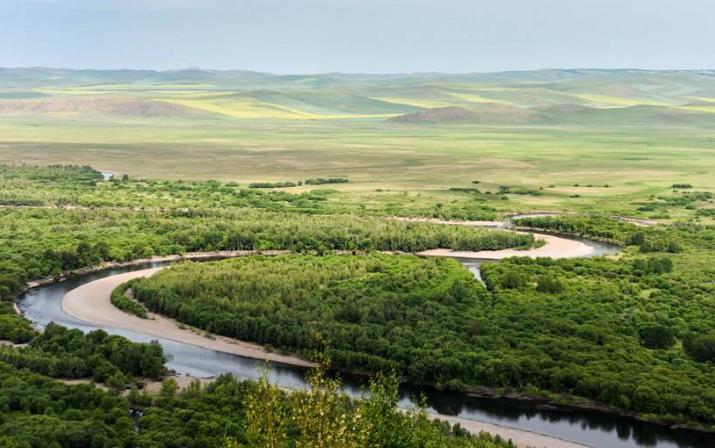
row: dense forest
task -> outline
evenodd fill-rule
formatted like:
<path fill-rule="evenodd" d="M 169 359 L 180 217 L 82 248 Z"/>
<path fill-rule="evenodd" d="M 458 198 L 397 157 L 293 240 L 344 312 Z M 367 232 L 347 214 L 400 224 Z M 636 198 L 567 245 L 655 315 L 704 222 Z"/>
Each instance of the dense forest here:
<path fill-rule="evenodd" d="M 536 393 L 561 393 L 589 398 L 624 411 L 641 413 L 666 421 L 696 421 L 708 426 L 715 424 L 715 345 L 715 300 L 710 276 L 679 269 L 669 254 L 636 255 L 630 261 L 601 259 L 548 260 L 515 258 L 483 266 L 486 290 L 456 261 L 383 254 L 364 255 L 251 257 L 208 263 L 188 263 L 167 269 L 152 277 L 131 282 L 136 297 L 150 309 L 213 332 L 305 354 L 324 347 L 338 368 L 362 372 L 394 370 L 409 380 L 465 390 L 482 386 L 518 388 Z"/>
<path fill-rule="evenodd" d="M 86 334 L 76 329 L 70 329 L 51 323 L 42 332 L 35 336 L 27 346 L 16 348 L 7 346 L 0 348 L 0 360 L 19 368 L 26 368 L 43 375 L 58 378 L 92 378 L 97 381 L 125 384 L 133 377 L 161 378 L 165 372 L 164 364 L 167 359 L 158 343 L 134 343 L 121 336 L 109 335 L 100 329 Z"/>
<path fill-rule="evenodd" d="M 412 252 L 439 247 L 466 250 L 496 249 L 508 247 L 527 247 L 535 243 L 532 236 L 500 231 L 490 231 L 471 228 L 346 215 L 312 215 L 246 210 L 131 211 L 127 210 L 67 210 L 48 208 L 0 209 L 0 298 L 6 299 L 18 293 L 28 280 L 62 276 L 65 272 L 98 265 L 108 261 L 125 261 L 159 255 L 179 254 L 198 251 L 284 249 L 299 252 L 322 252 L 336 250 L 357 251 L 376 250 Z M 0 308 L 0 334 L 0 338 L 21 342 L 27 338 L 24 326 L 11 308 Z"/>
<path fill-rule="evenodd" d="M 265 381 L 240 381 L 229 375 L 221 376 L 205 387 L 198 380 L 182 390 L 172 377 L 164 381 L 158 394 L 151 395 L 133 386 L 128 394 L 119 395 L 116 388 L 106 392 L 93 384 L 67 385 L 38 374 L 27 368 L 19 370 L 0 360 L 0 446 L 10 448 L 233 448 L 241 446 L 268 448 L 308 446 L 329 446 L 333 448 L 357 448 L 367 446 L 380 446 L 400 448 L 444 447 L 451 448 L 514 448 L 511 443 L 484 434 L 471 436 L 461 429 L 431 419 L 423 408 L 400 413 L 397 409 L 397 382 L 389 377 L 379 378 L 370 386 L 371 394 L 365 399 L 351 401 L 338 392 L 339 382 L 324 375 L 322 369 L 312 373 L 310 390 L 287 393 Z"/>
<path fill-rule="evenodd" d="M 30 341 L 34 335 L 34 332 L 31 323 L 19 316 L 15 310 L 12 302 L 4 300 L 0 300 L 0 339 L 8 340 L 17 343 L 24 343 Z"/>

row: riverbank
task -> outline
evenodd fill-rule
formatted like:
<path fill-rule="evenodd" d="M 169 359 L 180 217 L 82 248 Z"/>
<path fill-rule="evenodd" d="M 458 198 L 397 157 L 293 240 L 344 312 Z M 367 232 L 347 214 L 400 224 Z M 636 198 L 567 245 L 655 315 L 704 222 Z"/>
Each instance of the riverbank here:
<path fill-rule="evenodd" d="M 259 252 L 251 251 L 225 251 L 223 252 L 194 253 L 181 256 L 177 255 L 162 257 L 153 257 L 148 259 L 138 260 L 120 263 L 108 263 L 104 265 L 84 270 L 84 271 L 91 272 L 118 267 L 144 264 L 151 263 L 167 262 L 192 259 L 205 259 L 226 258 L 240 256 L 257 254 Z M 286 253 L 286 251 L 264 251 L 263 254 L 268 255 L 272 255 Z M 532 432 L 525 430 L 513 429 L 516 431 L 522 431 L 531 437 Z M 193 335 L 206 339 L 201 331 Z M 475 422 L 475 420 L 463 419 L 459 419 L 467 421 L 464 423 Z M 556 444 L 542 445 L 546 447 L 557 446 L 561 446 Z M 189 377 L 182 376 L 183 381 L 190 381 Z M 534 442 L 519 446 L 534 446 Z M 164 333 L 155 336 L 160 337 L 167 337 Z M 139 319 L 143 325 L 147 322 L 143 319 Z M 109 297 L 113 288 L 111 288 L 107 295 Z M 523 255 L 524 251 L 519 251 L 519 255 Z M 145 333 L 144 329 L 136 331 Z M 586 446 L 582 445 L 574 444 L 573 446 Z M 185 342 L 183 339 L 178 342 Z M 203 344 L 198 346 L 203 348 Z M 226 352 L 230 354 L 235 352 Z M 560 441 L 557 437 L 555 440 Z M 511 430 L 514 428 L 506 428 Z M 492 425 L 488 422 L 487 425 Z M 81 274 L 79 272 L 74 274 Z M 260 357 L 257 359 L 264 359 Z M 535 440 L 531 438 L 528 440 Z M 482 422 L 476 422 L 478 424 Z"/>
<path fill-rule="evenodd" d="M 151 276 L 163 268 L 151 268 L 112 276 L 87 283 L 68 292 L 62 300 L 61 306 L 63 311 L 75 318 L 96 325 L 108 326 L 141 333 L 215 351 L 301 367 L 312 367 L 314 363 L 291 355 L 285 355 L 269 352 L 262 346 L 212 334 L 189 327 L 165 316 L 151 313 L 148 319 L 143 319 L 120 310 L 111 303 L 111 293 L 119 285 L 133 279 Z"/>
<path fill-rule="evenodd" d="M 504 426 L 457 417 L 438 414 L 432 414 L 432 417 L 437 420 L 444 421 L 452 425 L 458 425 L 472 434 L 478 434 L 483 431 L 492 435 L 497 435 L 506 440 L 509 440 L 519 448 L 594 448 L 587 445 L 581 444 L 537 433 Z"/>
<path fill-rule="evenodd" d="M 191 252 L 183 254 L 175 254 L 164 256 L 154 256 L 150 257 L 124 261 L 106 261 L 99 264 L 64 272 L 59 277 L 49 277 L 38 279 L 28 281 L 21 290 L 11 297 L 15 301 L 22 295 L 28 291 L 35 288 L 62 282 L 70 278 L 99 272 L 115 268 L 119 268 L 135 266 L 147 264 L 160 263 L 195 260 L 202 260 L 221 259 L 260 254 L 267 255 L 278 255 L 290 252 L 283 250 L 269 250 L 265 251 L 247 250 L 237 250 L 235 251 L 223 251 Z M 15 310 L 18 314 L 22 314 L 20 310 L 15 302 Z"/>
<path fill-rule="evenodd" d="M 595 254 L 595 250 L 592 246 L 580 241 L 565 238 L 554 235 L 542 234 L 518 231 L 522 233 L 532 233 L 537 241 L 543 241 L 542 245 L 538 247 L 523 250 L 515 249 L 508 249 L 472 252 L 466 251 L 456 251 L 441 248 L 428 250 L 417 253 L 416 255 L 458 258 L 481 260 L 499 260 L 510 257 L 523 257 L 536 258 L 545 257 L 555 259 L 565 258 L 584 257 Z"/>
<path fill-rule="evenodd" d="M 586 257 L 595 254 L 595 248 L 581 241 L 546 233 L 539 233 L 538 229 L 518 228 L 510 224 L 512 219 L 528 215 L 514 215 L 503 221 L 468 221 L 446 220 L 434 218 L 422 218 L 398 217 L 392 218 L 400 221 L 415 222 L 424 222 L 445 225 L 454 225 L 495 229 L 502 229 L 524 234 L 532 234 L 537 242 L 537 246 L 527 249 L 521 249 L 515 248 L 496 250 L 470 251 L 456 251 L 444 248 L 437 248 L 418 252 L 417 255 L 482 260 L 499 260 L 510 257 L 519 256 L 533 258 L 547 257 L 555 259 L 564 258 Z M 553 216 L 559 215 L 555 212 L 538 212 L 527 216 Z"/>
<path fill-rule="evenodd" d="M 458 425 L 465 430 L 475 435 L 485 432 L 493 436 L 499 436 L 505 440 L 511 440 L 517 448 L 595 448 L 590 446 L 530 431 L 518 429 L 506 426 L 431 412 L 430 417 L 436 420 L 447 422 L 451 425 Z M 215 378 L 200 378 L 184 375 L 174 375 L 167 378 L 173 379 L 182 390 L 195 381 L 199 381 L 204 387 L 212 382 Z M 105 384 L 99 384 L 89 379 L 59 379 L 63 383 L 68 385 L 87 384 L 92 384 L 104 390 L 110 390 Z M 143 381 L 143 388 L 151 395 L 158 395 L 162 386 L 162 381 Z M 402 412 L 407 412 L 409 408 L 398 408 Z M 290 393 L 294 389 L 284 388 L 282 389 Z M 127 395 L 129 391 L 125 391 L 123 395 Z"/>

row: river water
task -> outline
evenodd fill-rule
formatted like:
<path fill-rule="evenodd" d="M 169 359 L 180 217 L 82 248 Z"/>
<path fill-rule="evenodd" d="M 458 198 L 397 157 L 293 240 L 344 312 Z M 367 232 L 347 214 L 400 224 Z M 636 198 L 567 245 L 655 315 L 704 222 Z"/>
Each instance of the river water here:
<path fill-rule="evenodd" d="M 715 439 L 712 435 L 683 430 L 674 430 L 628 418 L 588 411 L 558 409 L 517 400 L 478 398 L 460 392 L 438 391 L 432 388 L 404 385 L 401 391 L 401 406 L 409 406 L 412 402 L 411 397 L 424 394 L 431 411 L 538 433 L 598 448 L 629 448 L 644 447 L 667 448 L 704 448 L 715 447 Z M 61 299 L 69 291 L 85 283 L 112 275 L 146 268 L 163 266 L 168 263 L 149 263 L 127 267 L 116 268 L 69 279 L 63 282 L 30 290 L 21 299 L 19 305 L 26 317 L 40 327 L 55 322 L 67 327 L 90 331 L 98 327 L 67 315 L 61 308 Z M 263 361 L 231 355 L 158 338 L 166 353 L 173 357 L 167 365 L 179 374 L 207 377 L 229 372 L 240 378 L 254 379 L 260 376 L 266 365 Z M 272 382 L 280 386 L 297 389 L 305 388 L 304 369 L 272 363 L 269 374 Z M 147 342 L 155 337 L 111 327 L 102 327 L 109 333 L 122 335 L 134 341 Z M 361 379 L 345 378 L 345 391 L 352 396 L 362 392 Z M 479 261 L 464 260 L 467 268 L 478 276 Z M 600 245 L 599 254 L 614 250 L 606 245 Z"/>

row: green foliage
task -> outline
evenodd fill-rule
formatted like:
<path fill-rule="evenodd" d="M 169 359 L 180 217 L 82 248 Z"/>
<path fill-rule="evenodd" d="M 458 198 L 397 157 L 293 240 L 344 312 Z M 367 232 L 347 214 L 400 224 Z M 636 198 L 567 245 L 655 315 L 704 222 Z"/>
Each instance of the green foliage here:
<path fill-rule="evenodd" d="M 461 250 L 499 249 L 509 247 L 528 247 L 534 243 L 533 237 L 514 233 L 419 222 L 411 222 L 345 215 L 312 215 L 246 210 L 213 210 L 161 211 L 26 209 L 0 210 L 0 296 L 7 297 L 19 291 L 27 280 L 59 275 L 64 271 L 95 265 L 101 261 L 123 261 L 146 257 L 196 251 L 285 249 L 294 251 L 373 250 L 413 252 L 440 247 Z"/>
<path fill-rule="evenodd" d="M 507 387 L 560 392 L 590 398 L 623 410 L 655 415 L 671 421 L 694 421 L 714 423 L 715 365 L 696 362 L 673 342 L 695 331 L 715 331 L 715 298 L 705 276 L 693 270 L 677 272 L 667 256 L 652 257 L 654 269 L 643 272 L 636 262 L 602 259 L 561 260 L 514 258 L 482 265 L 482 274 L 489 289 L 485 290 L 461 267 L 451 260 L 418 259 L 414 257 L 377 254 L 365 256 L 299 256 L 257 257 L 172 267 L 136 283 L 137 298 L 152 309 L 207 330 L 304 354 L 326 345 L 335 367 L 359 371 L 394 371 L 414 381 L 452 388 Z M 673 270 L 665 273 L 659 266 L 668 264 Z"/>
<path fill-rule="evenodd" d="M 695 335 L 689 334 L 684 339 L 683 343 L 685 351 L 695 359 L 700 362 L 708 362 L 715 363 L 715 334 Z"/>
<path fill-rule="evenodd" d="M 641 343 L 646 347 L 653 349 L 664 349 L 668 348 L 674 344 L 675 340 L 674 334 L 668 326 L 656 324 L 657 325 L 650 325 L 643 327 L 638 330 L 638 334 L 641 340 Z"/>
<path fill-rule="evenodd" d="M 633 259 L 633 270 L 638 273 L 649 274 L 659 274 L 671 272 L 673 269 L 673 263 L 671 258 L 663 256 L 659 257 L 650 257 L 646 259 L 640 258 Z"/>
<path fill-rule="evenodd" d="M 555 294 L 563 291 L 564 285 L 562 281 L 554 275 L 545 274 L 539 277 L 537 283 L 536 289 L 538 292 Z"/>
<path fill-rule="evenodd" d="M 310 388 L 306 391 L 296 391 L 286 395 L 264 379 L 250 385 L 245 397 L 247 428 L 245 446 L 235 442 L 227 444 L 229 448 L 239 446 L 273 448 L 292 446 L 304 448 L 350 448 L 373 447 L 415 448 L 420 447 L 487 448 L 514 447 L 511 443 L 483 434 L 471 437 L 449 425 L 432 420 L 423 407 L 402 412 L 398 411 L 398 384 L 395 376 L 379 376 L 370 383 L 369 394 L 364 398 L 351 401 L 339 392 L 340 382 L 327 376 L 322 366 L 309 374 Z M 294 445 L 289 443 L 294 436 Z"/>
<path fill-rule="evenodd" d="M 0 362 L 0 446 L 30 448 L 82 448 L 130 446 L 135 437 L 127 403 L 123 398 L 114 397 L 91 385 L 67 386 L 38 375 L 12 369 L 6 364 Z"/>
<path fill-rule="evenodd" d="M 146 308 L 140 303 L 127 296 L 127 293 L 131 291 L 131 284 L 127 283 L 119 286 L 112 291 L 111 298 L 111 303 L 118 308 L 126 312 L 144 319 L 148 318 Z"/>
<path fill-rule="evenodd" d="M 334 190 L 318 189 L 296 194 L 284 191 L 264 191 L 260 188 L 241 188 L 234 182 L 223 183 L 215 181 L 171 181 L 165 180 L 127 179 L 90 183 L 76 180 L 84 175 L 76 174 L 71 167 L 59 167 L 46 173 L 41 181 L 35 178 L 34 171 L 43 172 L 44 167 L 6 166 L 0 172 L 0 205 L 38 207 L 42 206 L 83 207 L 91 208 L 100 207 L 150 210 L 185 209 L 227 209 L 246 208 L 303 213 L 355 213 L 385 216 L 421 216 L 446 219 L 488 220 L 497 218 L 494 208 L 485 203 L 491 199 L 490 195 L 472 195 L 468 201 L 457 201 L 437 208 L 430 199 L 425 203 L 412 204 L 412 198 L 400 195 L 397 202 L 379 203 L 367 209 L 362 202 L 351 204 L 343 200 L 332 200 L 336 194 Z M 255 184 L 268 188 L 292 186 L 282 182 Z M 320 179 L 310 179 L 305 182 L 311 181 L 320 184 Z M 301 185 L 301 181 L 288 184 Z M 321 181 L 341 179 L 335 178 Z"/>
<path fill-rule="evenodd" d="M 486 291 L 454 262 L 385 255 L 315 257 L 287 256 L 265 261 L 260 257 L 207 267 L 205 279 L 191 283 L 166 276 L 166 287 L 155 307 L 210 329 L 304 354 L 326 347 L 337 367 L 363 371 L 393 370 L 413 380 L 453 388 L 503 387 L 557 392 L 586 397 L 628 411 L 649 414 L 671 422 L 695 421 L 711 425 L 715 421 L 713 339 L 715 332 L 715 290 L 712 283 L 715 229 L 690 222 L 644 229 L 601 215 L 568 217 L 528 218 L 517 223 L 606 239 L 630 246 L 620 260 L 508 260 L 483 266 Z M 95 171 L 75 167 L 5 167 L 0 170 L 0 201 L 29 208 L 0 210 L 0 297 L 16 295 L 27 280 L 61 275 L 63 271 L 102 263 L 191 251 L 284 249 L 298 252 L 361 251 L 379 250 L 412 252 L 441 246 L 466 251 L 532 245 L 533 239 L 504 232 L 382 219 L 365 214 L 421 216 L 455 219 L 494 218 L 498 194 L 442 192 L 461 199 L 436 206 L 391 194 L 399 200 L 360 211 L 361 215 L 332 215 L 327 213 L 358 209 L 326 190 L 297 194 L 240 189 L 236 183 L 126 180 L 102 182 Z M 124 380 L 145 370 L 161 373 L 163 359 L 151 350 L 143 368 L 136 355 L 141 351 L 105 336 L 96 344 L 74 336 L 31 345 L 26 349 L 3 349 L 0 353 L 10 363 L 54 375 L 94 375 L 120 388 Z M 188 395 L 168 391 L 152 406 L 144 394 L 130 393 L 134 405 L 151 408 L 142 420 L 148 448 L 174 439 L 186 446 L 217 446 L 226 434 L 244 444 L 246 431 L 243 410 L 227 415 L 199 416 L 197 397 L 204 396 L 194 388 Z M 19 343 L 32 338 L 30 325 L 16 315 L 9 302 L 1 302 L 0 332 Z M 700 191 L 651 198 L 655 208 L 691 206 L 709 198 Z M 414 427 L 414 434 L 431 434 L 434 426 Z M 189 265 L 175 269 L 198 274 L 201 268 Z M 70 204 L 78 209 L 51 208 Z"/>
<path fill-rule="evenodd" d="M 596 215 L 564 215 L 562 216 L 552 216 L 544 217 L 540 216 L 524 217 L 514 221 L 516 225 L 548 230 L 566 234 L 587 236 L 625 243 L 633 232 L 638 228 L 632 224 L 613 219 L 606 216 Z"/>
<path fill-rule="evenodd" d="M 286 401 L 283 393 L 276 387 L 269 383 L 266 372 L 249 390 L 246 395 L 244 404 L 246 415 L 246 435 L 247 445 L 251 447 L 281 448 L 288 447 L 288 436 L 286 432 L 289 416 L 288 411 L 289 405 Z"/>
<path fill-rule="evenodd" d="M 512 271 L 508 271 L 502 278 L 500 285 L 502 288 L 509 289 L 517 289 L 525 287 L 527 284 L 527 277 L 519 272 Z M 491 281 L 489 284 L 492 285 Z"/>
<path fill-rule="evenodd" d="M 163 270 L 153 277 L 134 281 L 135 297 L 151 310 L 174 317 L 183 322 L 216 333 L 307 353 L 323 348 L 323 341 L 327 340 L 331 356 L 338 367 L 376 371 L 420 361 L 404 347 L 392 346 L 394 337 L 401 339 L 415 334 L 431 320 L 424 315 L 426 309 L 450 317 L 474 302 L 481 288 L 459 263 L 448 259 L 425 259 L 404 255 L 371 254 L 358 256 L 304 256 L 248 257 L 209 263 L 187 263 Z M 442 330 L 438 324 L 430 332 L 438 333 Z"/>
<path fill-rule="evenodd" d="M 661 195 L 648 202 L 644 203 L 638 210 L 643 211 L 647 211 L 666 210 L 675 208 L 696 209 L 696 203 L 713 200 L 713 195 L 711 192 L 695 191 L 681 191 L 676 194 L 668 195 Z"/>
<path fill-rule="evenodd" d="M 109 335 L 101 330 L 96 330 L 85 335 L 79 330 L 66 328 L 50 322 L 44 332 L 35 337 L 28 346 L 20 349 L 0 348 L 0 360 L 20 368 L 26 368 L 35 372 L 52 377 L 81 378 L 91 377 L 97 381 L 107 381 L 114 376 L 114 380 L 126 376 L 138 376 L 158 378 L 164 374 L 164 363 L 166 359 L 158 342 L 146 343 L 134 343 L 121 336 Z"/>
<path fill-rule="evenodd" d="M 290 181 L 284 182 L 270 182 L 250 183 L 249 188 L 276 188 L 295 187 L 299 185 L 294 182 Z"/>
<path fill-rule="evenodd" d="M 175 448 L 236 447 L 265 448 L 294 447 L 355 448 L 367 446 L 403 448 L 419 448 L 427 446 L 454 448 L 513 448 L 512 444 L 484 434 L 470 436 L 448 425 L 434 421 L 421 409 L 402 413 L 396 407 L 397 382 L 393 379 L 379 379 L 370 386 L 371 395 L 364 399 L 352 401 L 337 391 L 340 383 L 317 372 L 313 373 L 310 391 L 287 393 L 264 381 L 240 381 L 229 375 L 221 376 L 203 388 L 197 382 L 179 392 L 173 379 L 166 380 L 158 397 L 152 397 L 133 387 L 128 398 L 105 392 L 91 384 L 69 386 L 0 362 L 0 446 L 30 448 L 84 448 L 107 447 Z M 139 405 L 143 413 L 131 419 L 129 409 Z M 119 386 L 123 379 L 118 376 L 112 380 Z"/>
<path fill-rule="evenodd" d="M 305 185 L 321 185 L 328 184 L 347 183 L 350 181 L 346 178 L 311 178 L 304 181 Z"/>
<path fill-rule="evenodd" d="M 4 340 L 8 340 L 15 343 L 22 343 L 29 342 L 34 336 L 34 332 L 31 323 L 23 318 L 22 316 L 16 313 L 12 303 L 5 301 L 0 301 L 0 339 Z"/>
<path fill-rule="evenodd" d="M 662 252 L 673 253 L 680 253 L 683 249 L 682 241 L 691 238 L 690 231 L 685 229 L 660 227 L 647 229 L 640 229 L 634 225 L 623 221 L 599 215 L 566 215 L 555 217 L 532 217 L 522 218 L 516 221 L 517 225 L 558 232 L 566 234 L 579 235 L 606 240 L 620 244 L 637 246 L 642 253 Z"/>

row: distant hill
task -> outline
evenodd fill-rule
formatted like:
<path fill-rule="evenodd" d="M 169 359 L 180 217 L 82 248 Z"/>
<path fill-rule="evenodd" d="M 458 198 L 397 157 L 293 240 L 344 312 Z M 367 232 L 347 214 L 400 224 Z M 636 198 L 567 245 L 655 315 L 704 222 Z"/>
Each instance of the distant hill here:
<path fill-rule="evenodd" d="M 400 115 L 389 119 L 388 121 L 406 123 L 436 123 L 465 122 L 476 121 L 477 117 L 476 113 L 460 107 L 442 107 L 440 108 L 433 108 L 417 112 Z"/>
<path fill-rule="evenodd" d="M 468 109 L 461 107 L 455 106 L 432 108 L 405 114 L 389 118 L 387 121 L 397 123 L 464 123 L 487 124 L 520 124 L 538 121 L 539 117 L 535 112 L 525 108 L 521 108 L 513 106 L 490 103 L 486 105 L 475 105 L 473 109 Z"/>
<path fill-rule="evenodd" d="M 245 71 L 225 71 L 198 69 L 165 71 L 143 70 L 80 70 L 45 68 L 0 68 L 0 115 L 17 117 L 76 118 L 86 117 L 94 120 L 119 116 L 132 116 L 160 119 L 170 117 L 202 117 L 225 120 L 370 120 L 377 122 L 423 124 L 458 123 L 488 125 L 604 125 L 608 126 L 641 125 L 711 127 L 715 117 L 715 71 L 561 69 L 494 73 L 449 74 L 433 73 L 399 74 L 340 74 L 282 75 Z"/>
<path fill-rule="evenodd" d="M 191 116 L 207 115 L 203 111 L 169 103 L 163 101 L 127 98 L 80 97 L 62 97 L 21 100 L 0 101 L 0 116 L 83 116 L 101 115 L 114 116 L 160 117 Z"/>

